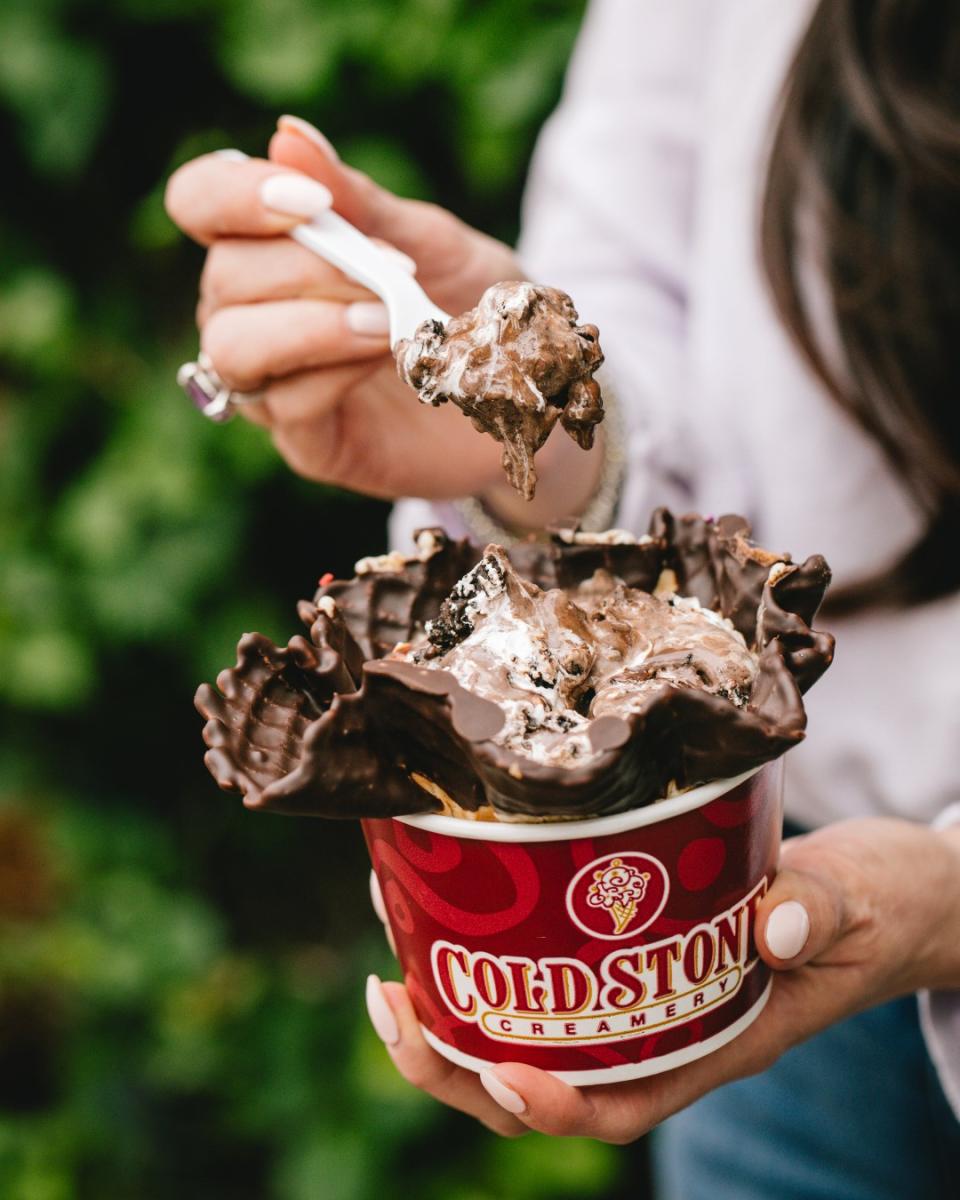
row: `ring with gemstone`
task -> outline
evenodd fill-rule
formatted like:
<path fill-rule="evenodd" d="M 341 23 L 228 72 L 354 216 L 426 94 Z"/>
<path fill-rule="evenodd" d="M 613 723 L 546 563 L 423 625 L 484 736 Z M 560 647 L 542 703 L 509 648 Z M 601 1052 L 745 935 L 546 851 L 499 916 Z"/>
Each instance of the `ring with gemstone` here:
<path fill-rule="evenodd" d="M 263 392 L 239 392 L 229 389 L 216 371 L 209 357 L 202 351 L 194 361 L 183 364 L 177 372 L 177 382 L 195 406 L 205 417 L 217 423 L 224 423 L 232 419 L 238 406 L 259 402 L 263 397 Z"/>

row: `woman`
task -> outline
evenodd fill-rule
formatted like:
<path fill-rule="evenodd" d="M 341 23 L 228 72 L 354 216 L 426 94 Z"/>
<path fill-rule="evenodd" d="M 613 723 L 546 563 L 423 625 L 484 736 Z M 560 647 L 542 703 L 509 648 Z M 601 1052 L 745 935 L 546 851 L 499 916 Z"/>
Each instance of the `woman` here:
<path fill-rule="evenodd" d="M 960 318 L 960 21 L 952 5 L 931 0 L 830 0 L 771 5 L 765 0 L 607 0 L 590 8 L 560 108 L 544 131 L 534 163 L 519 257 L 434 207 L 394 198 L 345 165 L 312 126 L 284 117 L 265 161 L 241 163 L 213 155 L 186 165 L 170 182 L 168 208 L 183 229 L 210 247 L 198 306 L 203 347 L 229 387 L 264 394 L 241 411 L 270 429 L 281 454 L 302 475 L 396 498 L 393 534 L 399 544 L 417 524 L 475 519 L 454 498 L 479 496 L 488 517 L 516 529 L 537 527 L 561 513 L 596 509 L 604 459 L 555 436 L 538 456 L 541 484 L 532 506 L 517 500 L 500 478 L 497 449 L 454 410 L 417 407 L 395 377 L 382 306 L 280 234 L 328 205 L 415 260 L 419 281 L 441 307 L 462 312 L 494 281 L 525 276 L 563 287 L 600 330 L 629 443 L 629 466 L 610 523 L 641 529 L 653 504 L 747 513 L 760 541 L 825 554 L 835 570 L 837 662 L 809 699 L 811 738 L 788 759 L 787 816 L 805 835 L 785 843 L 781 873 L 760 909 L 759 951 L 780 973 L 763 1017 L 725 1050 L 663 1077 L 580 1091 L 522 1064 L 501 1066 L 479 1078 L 448 1065 L 425 1046 L 402 985 L 371 983 L 370 1015 L 399 1069 L 414 1083 L 507 1135 L 532 1129 L 628 1142 L 671 1115 L 659 1138 L 658 1167 L 666 1197 L 928 1197 L 956 1195 L 960 1161 L 960 680 L 955 647 L 960 626 L 960 421 L 956 404 Z"/>

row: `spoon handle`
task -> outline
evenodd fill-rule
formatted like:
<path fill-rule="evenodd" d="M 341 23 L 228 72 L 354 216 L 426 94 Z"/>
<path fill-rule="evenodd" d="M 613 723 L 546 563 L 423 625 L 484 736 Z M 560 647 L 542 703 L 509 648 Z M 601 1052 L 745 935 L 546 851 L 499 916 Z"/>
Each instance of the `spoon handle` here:
<path fill-rule="evenodd" d="M 450 316 L 434 304 L 410 275 L 379 247 L 337 213 L 328 211 L 308 222 L 295 227 L 289 235 L 300 244 L 324 259 L 379 296 L 387 306 L 390 318 L 390 339 L 393 346 L 402 338 L 409 337 L 423 320 L 431 319 L 446 323 Z"/>
<path fill-rule="evenodd" d="M 390 324 L 390 339 L 392 347 L 403 338 L 410 337 L 421 322 L 430 319 L 445 324 L 451 318 L 449 314 L 434 304 L 411 276 L 396 264 L 393 258 L 337 213 L 331 210 L 290 230 L 289 236 L 380 297 L 388 308 Z M 231 161 L 242 162 L 250 158 L 243 151 L 231 148 L 215 152 L 220 156 Z"/>

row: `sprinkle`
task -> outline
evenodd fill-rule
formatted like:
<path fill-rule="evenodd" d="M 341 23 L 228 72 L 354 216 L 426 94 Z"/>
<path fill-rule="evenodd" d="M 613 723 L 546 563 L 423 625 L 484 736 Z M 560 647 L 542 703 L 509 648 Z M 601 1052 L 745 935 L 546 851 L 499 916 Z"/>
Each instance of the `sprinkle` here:
<path fill-rule="evenodd" d="M 319 578 L 318 585 L 320 587 L 327 587 L 334 581 L 335 577 L 332 572 L 326 572 Z"/>

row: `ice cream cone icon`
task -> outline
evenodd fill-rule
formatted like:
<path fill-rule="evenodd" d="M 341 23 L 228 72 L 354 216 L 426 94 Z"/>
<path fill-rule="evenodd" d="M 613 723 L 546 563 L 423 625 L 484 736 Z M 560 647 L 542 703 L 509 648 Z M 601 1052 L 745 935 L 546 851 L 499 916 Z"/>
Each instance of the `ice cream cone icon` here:
<path fill-rule="evenodd" d="M 615 922 L 614 932 L 618 934 L 622 933 L 629 924 L 635 915 L 637 906 L 635 900 L 625 904 L 614 903 L 609 910 Z"/>
<path fill-rule="evenodd" d="M 613 923 L 615 936 L 626 932 L 636 915 L 639 902 L 644 898 L 651 873 L 639 871 L 636 867 L 625 864 L 621 858 L 613 858 L 606 868 L 594 871 L 594 880 L 587 892 L 587 904 L 606 909 Z"/>

